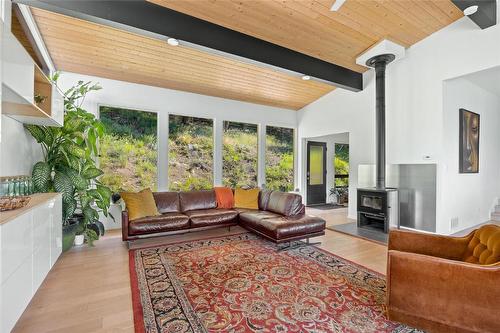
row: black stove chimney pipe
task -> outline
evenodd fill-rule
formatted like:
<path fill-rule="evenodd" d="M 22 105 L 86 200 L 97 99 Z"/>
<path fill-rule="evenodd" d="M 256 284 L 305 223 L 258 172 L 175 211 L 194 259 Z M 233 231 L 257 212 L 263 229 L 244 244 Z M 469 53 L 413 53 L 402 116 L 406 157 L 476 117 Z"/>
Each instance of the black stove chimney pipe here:
<path fill-rule="evenodd" d="M 371 58 L 366 62 L 367 66 L 375 68 L 376 76 L 376 189 L 385 189 L 386 158 L 385 145 L 386 124 L 385 115 L 385 75 L 386 65 L 393 61 L 395 59 L 395 55 L 391 54 L 382 54 Z"/>

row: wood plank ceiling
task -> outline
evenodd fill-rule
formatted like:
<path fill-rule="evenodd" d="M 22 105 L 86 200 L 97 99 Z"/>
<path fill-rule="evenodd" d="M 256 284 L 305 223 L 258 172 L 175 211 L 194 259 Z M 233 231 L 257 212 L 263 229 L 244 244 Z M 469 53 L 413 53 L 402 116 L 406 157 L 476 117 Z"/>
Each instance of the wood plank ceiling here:
<path fill-rule="evenodd" d="M 355 64 L 355 58 L 382 39 L 386 38 L 406 47 L 410 46 L 462 17 L 463 13 L 449 0 L 347 0 L 337 12 L 329 10 L 335 0 L 146 0 L 154 3 L 279 45 L 363 73 L 367 68 Z"/>
<path fill-rule="evenodd" d="M 333 90 L 335 87 L 319 82 L 302 80 L 300 76 L 293 76 L 274 70 L 243 62 L 183 46 L 174 47 L 161 40 L 150 38 L 98 24 L 34 8 L 30 8 L 57 69 L 60 70 L 161 87 L 285 108 L 297 110 Z"/>
<path fill-rule="evenodd" d="M 21 44 L 26 50 L 36 64 L 41 68 L 43 67 L 37 55 L 35 50 L 32 45 L 31 41 L 27 35 L 18 17 L 16 12 L 13 7 L 12 11 L 11 28 L 12 34 L 16 37 Z"/>
<path fill-rule="evenodd" d="M 32 12 L 56 67 L 61 70 L 226 98 L 297 110 L 333 90 L 333 86 L 311 80 L 306 82 L 297 76 L 184 46 L 171 47 L 165 42 L 140 35 L 38 9 L 32 8 Z M 155 3 L 300 52 L 361 72 L 367 69 L 355 64 L 356 57 L 383 38 L 387 38 L 407 47 L 462 17 L 461 11 L 448 0 L 423 1 L 417 0 L 347 0 L 338 12 L 329 11 L 333 0 L 154 0 L 147 0 Z"/>

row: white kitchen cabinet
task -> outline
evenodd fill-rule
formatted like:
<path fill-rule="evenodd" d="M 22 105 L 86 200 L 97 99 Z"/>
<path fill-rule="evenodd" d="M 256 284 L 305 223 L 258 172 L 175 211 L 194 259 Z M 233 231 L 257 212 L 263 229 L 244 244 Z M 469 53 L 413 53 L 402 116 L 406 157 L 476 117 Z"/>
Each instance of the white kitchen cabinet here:
<path fill-rule="evenodd" d="M 1 237 L 2 274 L 2 282 L 13 274 L 17 267 L 21 265 L 23 261 L 30 259 L 33 251 L 32 228 L 32 221 L 31 214 L 23 214 L 14 221 L 17 223 L 6 223 L 1 225 L 2 230 Z"/>
<path fill-rule="evenodd" d="M 62 249 L 62 202 L 61 195 L 57 193 L 34 194 L 27 207 L 12 211 L 0 213 L 0 261 L 1 265 L 0 278 L 0 332 L 10 332 L 61 253 Z"/>
<path fill-rule="evenodd" d="M 51 210 L 52 214 L 51 223 L 50 248 L 50 267 L 52 267 L 60 256 L 62 252 L 62 200 L 55 200 L 53 208 Z"/>
<path fill-rule="evenodd" d="M 39 286 L 40 286 L 51 267 L 50 249 L 51 225 L 52 214 L 51 213 L 52 208 L 49 207 L 50 202 L 42 204 L 35 209 L 36 215 L 33 215 L 32 230 L 33 228 L 33 290 L 37 290 Z"/>
<path fill-rule="evenodd" d="M 22 262 L 13 275 L 9 277 L 6 281 L 2 283 L 2 295 L 1 322 L 0 332 L 5 333 L 10 332 L 19 318 L 22 314 L 32 298 L 33 292 L 31 287 L 33 270 L 31 261 L 27 260 Z"/>

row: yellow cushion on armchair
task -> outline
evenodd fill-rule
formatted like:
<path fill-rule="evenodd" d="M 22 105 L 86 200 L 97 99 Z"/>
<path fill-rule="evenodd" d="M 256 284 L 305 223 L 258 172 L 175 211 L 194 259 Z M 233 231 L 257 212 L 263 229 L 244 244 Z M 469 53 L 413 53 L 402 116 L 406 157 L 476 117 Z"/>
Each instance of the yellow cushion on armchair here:
<path fill-rule="evenodd" d="M 481 227 L 475 231 L 473 236 L 468 245 L 464 259 L 465 262 L 487 265 L 494 264 L 500 262 L 500 226 L 490 224 Z"/>

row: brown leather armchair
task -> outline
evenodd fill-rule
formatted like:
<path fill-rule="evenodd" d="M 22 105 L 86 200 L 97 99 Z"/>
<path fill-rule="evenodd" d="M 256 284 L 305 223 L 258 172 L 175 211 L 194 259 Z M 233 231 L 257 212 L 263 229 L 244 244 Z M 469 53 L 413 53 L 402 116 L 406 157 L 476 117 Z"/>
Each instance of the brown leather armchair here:
<path fill-rule="evenodd" d="M 463 237 L 452 237 L 399 230 L 392 230 L 389 236 L 387 274 L 387 308 L 389 318 L 429 332 L 459 333 L 484 332 L 500 333 L 500 227 L 495 225 L 485 225 Z"/>

